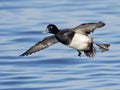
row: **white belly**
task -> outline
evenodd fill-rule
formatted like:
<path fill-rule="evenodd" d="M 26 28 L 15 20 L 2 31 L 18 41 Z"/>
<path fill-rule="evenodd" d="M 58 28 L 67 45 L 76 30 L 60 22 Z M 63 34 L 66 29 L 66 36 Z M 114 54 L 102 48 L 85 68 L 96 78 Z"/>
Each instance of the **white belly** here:
<path fill-rule="evenodd" d="M 72 40 L 70 45 L 68 45 L 69 47 L 79 50 L 83 51 L 81 50 L 86 50 L 90 47 L 87 46 L 92 42 L 92 39 L 89 37 L 88 36 L 77 33 L 78 34 L 75 34 Z"/>

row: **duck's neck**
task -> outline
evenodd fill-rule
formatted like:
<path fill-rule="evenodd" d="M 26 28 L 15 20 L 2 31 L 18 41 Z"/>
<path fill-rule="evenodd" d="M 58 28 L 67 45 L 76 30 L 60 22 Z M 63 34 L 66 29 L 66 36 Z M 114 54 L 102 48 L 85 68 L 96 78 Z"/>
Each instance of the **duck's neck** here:
<path fill-rule="evenodd" d="M 60 30 L 57 29 L 53 31 L 52 34 L 57 34 Z"/>

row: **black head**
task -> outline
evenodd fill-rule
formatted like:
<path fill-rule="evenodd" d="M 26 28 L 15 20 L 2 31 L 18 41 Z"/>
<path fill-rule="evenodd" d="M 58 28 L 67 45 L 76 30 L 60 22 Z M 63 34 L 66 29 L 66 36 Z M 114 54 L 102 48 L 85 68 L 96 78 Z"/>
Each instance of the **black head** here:
<path fill-rule="evenodd" d="M 57 28 L 58 27 L 53 24 L 49 24 L 47 27 L 47 31 L 48 29 L 49 33 L 56 34 L 59 32 L 59 29 Z"/>

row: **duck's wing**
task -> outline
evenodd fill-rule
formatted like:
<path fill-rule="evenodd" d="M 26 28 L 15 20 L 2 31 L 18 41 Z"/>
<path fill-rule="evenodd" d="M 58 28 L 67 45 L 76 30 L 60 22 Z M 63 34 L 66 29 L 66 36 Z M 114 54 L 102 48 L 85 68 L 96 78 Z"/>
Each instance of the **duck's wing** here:
<path fill-rule="evenodd" d="M 51 36 L 49 36 L 45 38 L 41 41 L 40 41 L 34 45 L 29 49 L 19 56 L 26 56 L 41 50 L 50 46 L 58 42 L 55 36 L 53 35 Z"/>
<path fill-rule="evenodd" d="M 101 22 L 95 23 L 84 23 L 72 29 L 73 31 L 78 33 L 85 34 L 90 34 L 92 31 L 93 33 L 96 28 L 100 28 L 104 26 L 106 24 L 104 23 L 100 21 Z"/>

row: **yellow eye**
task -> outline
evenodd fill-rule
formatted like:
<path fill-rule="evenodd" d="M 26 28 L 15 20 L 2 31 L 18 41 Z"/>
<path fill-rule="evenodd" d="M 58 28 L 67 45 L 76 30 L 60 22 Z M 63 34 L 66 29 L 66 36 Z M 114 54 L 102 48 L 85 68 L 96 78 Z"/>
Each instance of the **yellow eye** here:
<path fill-rule="evenodd" d="M 53 26 L 50 26 L 50 29 L 53 29 Z"/>

